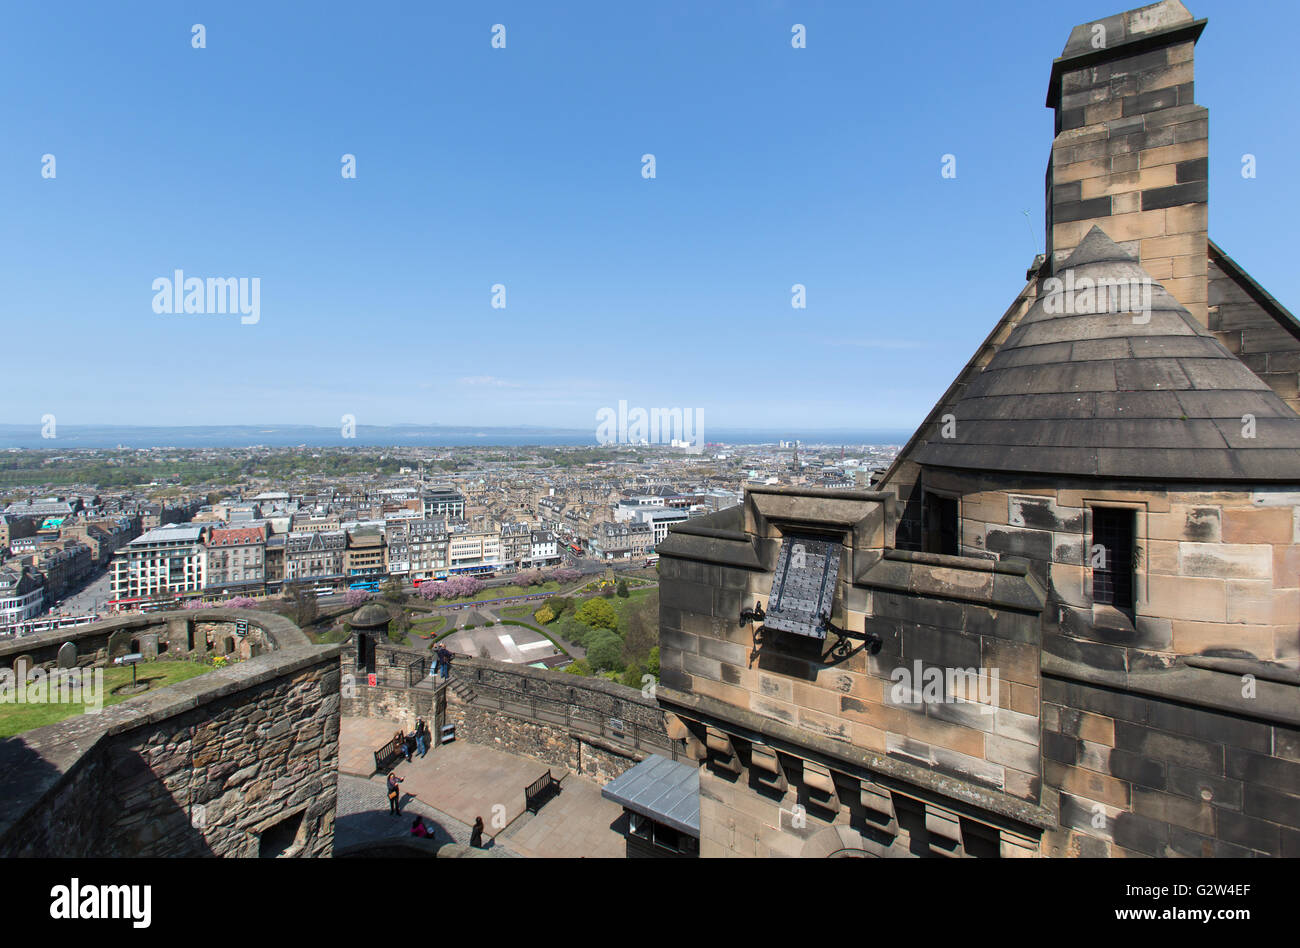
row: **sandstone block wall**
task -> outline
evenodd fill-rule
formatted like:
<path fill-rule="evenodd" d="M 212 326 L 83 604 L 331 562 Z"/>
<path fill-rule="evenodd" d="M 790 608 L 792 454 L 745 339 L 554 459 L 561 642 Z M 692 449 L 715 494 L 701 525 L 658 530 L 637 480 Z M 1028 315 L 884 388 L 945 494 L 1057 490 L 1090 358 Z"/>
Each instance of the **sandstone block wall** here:
<path fill-rule="evenodd" d="M 1047 645 L 1071 650 L 1071 655 L 1108 668 L 1164 667 L 1170 655 L 1229 654 L 1269 661 L 1294 661 L 1300 657 L 1300 491 L 1261 487 L 1252 490 L 1144 488 L 1140 485 L 1055 484 L 1043 487 L 1023 478 L 1015 484 L 993 477 L 931 472 L 926 483 L 960 493 L 961 543 L 964 554 L 1025 557 L 1034 573 L 1050 585 L 1055 624 L 1070 642 Z M 1093 571 L 1088 553 L 1092 540 L 1092 507 L 1096 505 L 1133 508 L 1137 523 L 1134 620 L 1117 624 L 1096 608 L 1092 595 Z"/>
<path fill-rule="evenodd" d="M 1120 46 L 1105 61 L 1078 60 L 1061 68 L 1055 139 L 1046 179 L 1048 254 L 1054 266 L 1065 259 L 1094 225 L 1100 225 L 1110 238 L 1135 253 L 1153 280 L 1158 281 L 1205 326 L 1207 321 L 1208 112 L 1193 102 L 1193 39 L 1157 48 L 1127 52 Z"/>
<path fill-rule="evenodd" d="M 1212 246 L 1208 268 L 1208 327 L 1225 347 L 1234 353 L 1293 409 L 1300 412 L 1300 328 L 1272 297 L 1245 275 L 1237 276 L 1238 268 Z"/>
<path fill-rule="evenodd" d="M 1140 694 L 1127 694 L 1085 683 L 1048 678 L 1044 680 L 1043 741 L 1045 780 L 1059 807 L 1060 828 L 1043 835 L 1043 854 L 1055 856 L 1300 856 L 1300 728 L 1278 722 L 1261 720 Z"/>

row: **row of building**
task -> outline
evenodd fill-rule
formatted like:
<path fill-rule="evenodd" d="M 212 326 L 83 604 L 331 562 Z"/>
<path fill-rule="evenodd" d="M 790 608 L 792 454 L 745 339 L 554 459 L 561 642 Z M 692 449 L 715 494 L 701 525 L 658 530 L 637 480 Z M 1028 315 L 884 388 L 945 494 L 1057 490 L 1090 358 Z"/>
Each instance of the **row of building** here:
<path fill-rule="evenodd" d="M 37 618 L 47 609 L 78 590 L 145 529 L 146 523 L 156 526 L 191 516 L 198 508 L 197 501 L 191 505 L 144 504 L 124 506 L 90 495 L 29 499 L 9 504 L 0 515 L 0 632 Z"/>
<path fill-rule="evenodd" d="M 392 577 L 421 581 L 465 574 L 484 574 L 554 566 L 562 560 L 555 533 L 515 523 L 483 530 L 442 518 L 393 518 L 380 525 L 360 525 L 350 529 L 298 529 L 276 534 L 264 520 L 249 526 L 220 526 L 200 523 L 163 526 L 143 534 L 118 551 L 111 564 L 112 598 L 119 603 L 176 594 L 261 592 L 288 582 L 362 580 Z"/>

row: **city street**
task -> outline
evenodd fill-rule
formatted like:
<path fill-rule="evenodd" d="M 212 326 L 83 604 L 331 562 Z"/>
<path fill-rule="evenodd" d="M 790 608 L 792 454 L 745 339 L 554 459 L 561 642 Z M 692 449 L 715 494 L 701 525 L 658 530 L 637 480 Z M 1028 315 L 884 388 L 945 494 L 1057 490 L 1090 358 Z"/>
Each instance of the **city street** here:
<path fill-rule="evenodd" d="M 64 614 L 69 615 L 83 615 L 106 610 L 106 604 L 110 598 L 110 573 L 106 570 L 99 573 L 86 587 L 62 600 L 60 605 L 49 610 L 46 615 Z"/>

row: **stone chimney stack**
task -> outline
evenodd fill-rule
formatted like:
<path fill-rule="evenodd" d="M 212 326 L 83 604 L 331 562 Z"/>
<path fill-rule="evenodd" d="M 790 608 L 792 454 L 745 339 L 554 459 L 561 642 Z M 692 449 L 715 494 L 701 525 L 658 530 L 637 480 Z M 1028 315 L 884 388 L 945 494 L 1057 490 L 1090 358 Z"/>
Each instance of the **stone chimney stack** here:
<path fill-rule="evenodd" d="M 1207 21 L 1195 20 L 1179 0 L 1164 1 L 1074 27 L 1061 57 L 1053 63 L 1046 105 L 1055 109 L 1055 136 L 1046 177 L 1047 253 L 1053 273 L 1094 225 L 1139 259 L 1142 266 L 1203 324 L 1207 324 L 1207 206 L 1208 112 L 1193 102 L 1193 48 Z"/>

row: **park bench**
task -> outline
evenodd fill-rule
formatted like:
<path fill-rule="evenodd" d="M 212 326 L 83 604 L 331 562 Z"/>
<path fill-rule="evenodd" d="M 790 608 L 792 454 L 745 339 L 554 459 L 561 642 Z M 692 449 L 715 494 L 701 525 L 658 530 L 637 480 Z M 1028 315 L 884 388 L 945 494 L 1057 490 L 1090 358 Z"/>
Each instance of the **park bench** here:
<path fill-rule="evenodd" d="M 560 791 L 560 783 L 552 775 L 549 769 L 544 774 L 525 788 L 526 811 L 535 815 L 545 803 Z"/>
<path fill-rule="evenodd" d="M 406 758 L 400 749 L 395 749 L 394 743 L 391 739 L 374 752 L 375 772 L 380 773 L 387 773 L 400 761 Z"/>

